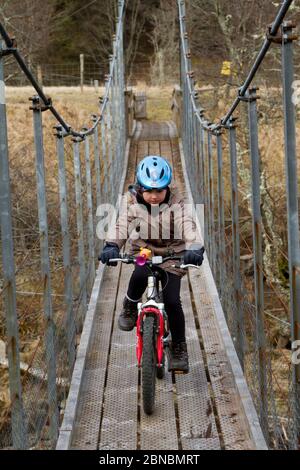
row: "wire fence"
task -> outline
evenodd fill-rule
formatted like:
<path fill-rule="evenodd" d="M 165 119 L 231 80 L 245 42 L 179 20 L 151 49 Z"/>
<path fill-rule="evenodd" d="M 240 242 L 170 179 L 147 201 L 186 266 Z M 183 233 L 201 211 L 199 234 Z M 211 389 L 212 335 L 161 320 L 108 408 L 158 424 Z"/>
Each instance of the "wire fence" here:
<path fill-rule="evenodd" d="M 63 63 L 59 64 L 51 63 L 42 63 L 38 65 L 34 64 L 30 67 L 33 74 L 37 77 L 42 85 L 47 87 L 51 86 L 55 86 L 59 87 L 64 86 L 81 86 L 81 84 L 88 86 L 104 86 L 109 64 L 105 63 L 98 65 L 92 62 L 84 62 L 83 76 L 81 73 L 80 61 L 77 63 Z M 8 86 L 24 86 L 28 85 L 28 80 L 16 65 L 16 64 L 9 59 L 5 65 L 5 81 Z"/>
<path fill-rule="evenodd" d="M 81 63 L 79 59 L 78 62 L 66 63 L 47 63 L 33 64 L 29 66 L 31 72 L 38 80 L 39 84 L 45 87 L 94 87 L 97 91 L 99 87 L 104 87 L 109 68 L 109 61 L 98 64 L 85 60 Z M 130 75 L 125 77 L 127 86 L 134 86 L 142 82 L 149 85 L 153 84 L 151 76 L 150 63 L 148 62 L 139 61 L 137 64 L 130 64 Z M 11 86 L 20 87 L 28 85 L 28 78 L 22 72 L 14 60 L 9 57 L 5 61 L 5 82 L 7 86 Z"/>
<path fill-rule="evenodd" d="M 50 98 L 44 95 L 42 87 L 1 25 L 0 30 L 4 41 L 0 56 L 0 81 L 4 80 L 4 57 L 14 58 L 37 93 L 31 100 L 30 109 L 22 116 L 8 115 L 5 103 L 5 87 L 1 88 L 0 112 L 1 124 L 0 136 L 1 156 L 0 163 L 1 245 L 2 259 L 0 265 L 0 336 L 2 344 L 0 370 L 2 384 L 6 384 L 8 392 L 1 396 L 0 431 L 0 447 L 20 449 L 50 449 L 55 447 L 67 397 L 78 345 L 95 276 L 97 255 L 103 243 L 95 237 L 97 207 L 103 203 L 116 204 L 127 137 L 130 125 L 126 111 L 132 109 L 130 93 L 125 94 L 123 51 L 123 28 L 125 1 L 120 1 L 118 19 L 109 70 L 105 80 L 105 93 L 98 106 L 99 112 L 91 116 L 91 126 L 74 130 L 58 111 Z M 17 146 L 13 138 L 7 138 L 7 119 L 13 119 L 10 135 L 18 131 L 21 123 L 32 121 L 32 131 L 24 133 L 22 141 Z M 53 83 L 51 75 L 47 79 Z M 45 67 L 45 83 L 47 74 Z"/>
<path fill-rule="evenodd" d="M 178 115 L 190 181 L 196 203 L 203 203 L 205 208 L 205 220 L 204 235 L 207 252 L 229 328 L 257 410 L 263 432 L 270 448 L 283 449 L 299 449 L 300 425 L 300 364 L 291 357 L 299 345 L 300 299 L 300 269 L 298 183 L 296 140 L 295 80 L 293 62 L 294 24 L 284 20 L 293 0 L 284 0 L 250 71 L 226 115 L 215 123 L 206 118 L 195 87 L 186 22 L 185 1 L 178 0 L 181 53 L 181 88 L 174 91 L 174 112 Z M 258 119 L 258 91 L 252 84 L 273 42 L 280 45 L 282 57 L 282 111 L 276 121 L 279 133 L 275 134 L 277 158 L 281 158 L 283 142 L 285 153 L 285 167 L 276 161 L 268 162 L 260 150 L 262 136 L 268 139 L 265 123 Z M 266 181 L 267 165 L 279 168 L 278 174 L 272 174 L 272 186 Z M 285 282 L 279 274 L 279 261 L 285 264 Z M 234 113 L 239 109 L 239 120 Z"/>

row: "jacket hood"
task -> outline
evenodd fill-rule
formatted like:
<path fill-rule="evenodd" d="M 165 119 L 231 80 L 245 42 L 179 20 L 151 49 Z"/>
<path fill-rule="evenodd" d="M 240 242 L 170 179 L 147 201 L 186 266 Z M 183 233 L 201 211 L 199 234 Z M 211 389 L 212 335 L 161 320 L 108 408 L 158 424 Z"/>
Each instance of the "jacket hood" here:
<path fill-rule="evenodd" d="M 128 188 L 129 193 L 133 196 L 137 203 L 145 206 L 150 214 L 151 210 L 151 204 L 147 203 L 144 199 L 140 190 L 140 186 L 136 184 L 132 185 L 131 184 Z M 166 204 L 170 205 L 175 202 L 172 201 L 174 193 L 174 188 L 172 192 L 171 186 L 170 188 L 169 186 L 166 188 L 167 192 L 166 197 L 164 201 L 158 205 L 161 207 Z"/>

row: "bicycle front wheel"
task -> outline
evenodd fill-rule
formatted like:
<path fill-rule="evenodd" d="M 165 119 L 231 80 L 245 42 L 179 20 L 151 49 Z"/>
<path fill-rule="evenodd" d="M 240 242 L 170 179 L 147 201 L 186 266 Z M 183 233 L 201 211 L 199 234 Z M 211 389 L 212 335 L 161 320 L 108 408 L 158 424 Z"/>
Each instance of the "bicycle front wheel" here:
<path fill-rule="evenodd" d="M 144 318 L 143 331 L 143 344 L 142 367 L 142 384 L 143 406 L 144 412 L 149 415 L 153 413 L 154 408 L 155 396 L 156 368 L 156 357 L 155 334 L 155 322 L 153 317 L 149 316 Z"/>

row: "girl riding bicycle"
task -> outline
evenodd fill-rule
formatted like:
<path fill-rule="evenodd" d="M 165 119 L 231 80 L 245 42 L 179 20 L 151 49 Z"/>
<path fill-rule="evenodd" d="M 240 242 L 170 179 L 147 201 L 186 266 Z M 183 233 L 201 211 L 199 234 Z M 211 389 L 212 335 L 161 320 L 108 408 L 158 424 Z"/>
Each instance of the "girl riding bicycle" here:
<path fill-rule="evenodd" d="M 190 208 L 185 202 L 175 186 L 171 185 L 172 179 L 172 170 L 168 162 L 160 156 L 148 156 L 143 159 L 138 166 L 136 174 L 136 184 L 129 187 L 129 191 L 126 196 L 127 210 L 121 209 L 118 221 L 110 230 L 115 236 L 108 235 L 104 248 L 99 259 L 105 264 L 110 265 L 110 259 L 119 258 L 121 249 L 129 238 L 131 254 L 138 254 L 141 248 L 150 249 L 153 255 L 163 256 L 182 255 L 184 264 L 192 264 L 200 266 L 203 261 L 203 242 L 199 238 Z M 169 370 L 178 371 L 185 373 L 189 371 L 188 355 L 185 332 L 185 320 L 180 297 L 181 279 L 187 271 L 174 266 L 174 261 L 170 260 L 160 265 L 163 270 L 162 289 L 163 299 L 168 318 L 172 341 L 170 345 Z M 118 321 L 119 329 L 126 331 L 130 331 L 135 327 L 138 314 L 137 307 L 147 286 L 148 278 L 147 266 L 136 266 L 130 280 L 126 296 L 123 302 L 123 308 Z"/>

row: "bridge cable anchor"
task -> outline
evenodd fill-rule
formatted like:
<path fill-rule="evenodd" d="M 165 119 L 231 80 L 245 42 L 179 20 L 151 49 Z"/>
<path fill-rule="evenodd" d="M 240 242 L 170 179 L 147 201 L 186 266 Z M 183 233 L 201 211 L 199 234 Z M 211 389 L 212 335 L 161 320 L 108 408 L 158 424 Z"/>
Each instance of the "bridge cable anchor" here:
<path fill-rule="evenodd" d="M 50 97 L 46 97 L 47 99 L 47 103 L 46 103 L 41 99 L 39 95 L 35 95 L 28 99 L 32 102 L 32 104 L 29 109 L 33 111 L 39 111 L 44 112 L 48 110 L 52 107 L 52 100 Z"/>

